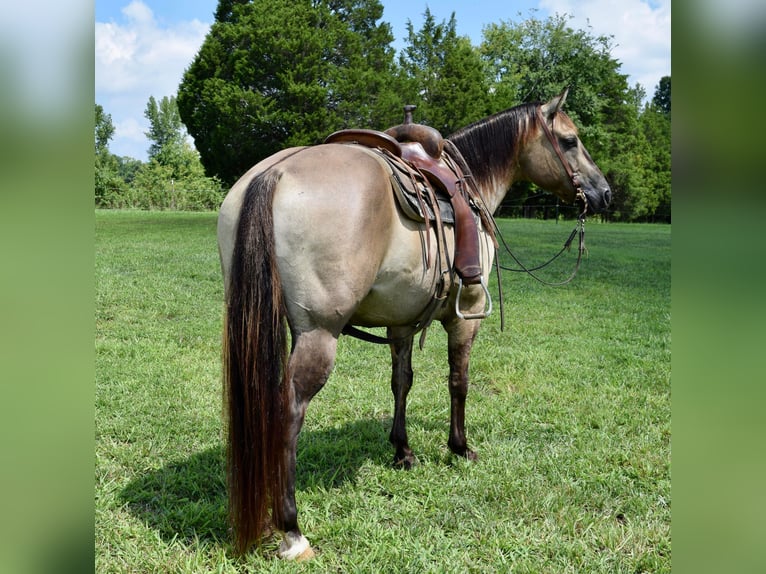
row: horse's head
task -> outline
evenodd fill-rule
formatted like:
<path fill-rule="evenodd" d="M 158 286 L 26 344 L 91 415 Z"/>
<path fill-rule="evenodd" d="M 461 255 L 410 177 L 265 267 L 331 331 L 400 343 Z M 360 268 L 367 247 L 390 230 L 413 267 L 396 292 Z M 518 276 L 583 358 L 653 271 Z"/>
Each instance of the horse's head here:
<path fill-rule="evenodd" d="M 577 128 L 568 116 L 561 110 L 568 90 L 564 92 L 538 107 L 535 120 L 538 128 L 533 133 L 521 152 L 519 162 L 526 178 L 542 188 L 552 192 L 568 203 L 572 203 L 577 199 L 585 203 L 586 209 L 590 212 L 604 211 L 611 201 L 611 189 L 600 169 L 595 164 L 579 138 Z"/>

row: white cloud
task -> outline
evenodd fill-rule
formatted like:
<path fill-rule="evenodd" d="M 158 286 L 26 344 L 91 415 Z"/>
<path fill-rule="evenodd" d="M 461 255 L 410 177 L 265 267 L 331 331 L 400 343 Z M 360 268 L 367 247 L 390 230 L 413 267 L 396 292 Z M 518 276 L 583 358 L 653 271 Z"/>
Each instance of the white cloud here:
<path fill-rule="evenodd" d="M 110 145 L 111 151 L 118 155 L 127 155 L 144 160 L 149 143 L 143 134 L 149 127 L 142 114 L 151 95 L 159 98 L 176 94 L 183 74 L 201 45 L 211 25 L 196 20 L 177 22 L 169 26 L 163 26 L 158 23 L 151 9 L 140 0 L 134 0 L 122 8 L 123 19 L 119 22 L 95 22 L 95 56 L 96 102 L 102 105 L 106 113 L 111 114 L 115 129 L 115 135 Z"/>
<path fill-rule="evenodd" d="M 629 80 L 630 84 L 641 83 L 650 99 L 661 77 L 671 73 L 671 15 L 670 0 L 622 0 L 618 2 L 611 0 L 540 0 L 540 7 L 552 14 L 567 14 L 573 17 L 569 24 L 573 27 L 589 30 L 595 35 L 613 36 L 612 56 L 622 63 L 621 72 L 630 76 Z"/>

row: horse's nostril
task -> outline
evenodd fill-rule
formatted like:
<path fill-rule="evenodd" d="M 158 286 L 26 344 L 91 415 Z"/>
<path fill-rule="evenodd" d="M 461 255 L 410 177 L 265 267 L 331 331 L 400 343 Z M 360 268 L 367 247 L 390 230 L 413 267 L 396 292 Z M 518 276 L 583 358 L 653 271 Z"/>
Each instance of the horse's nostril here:
<path fill-rule="evenodd" d="M 611 195 L 612 197 L 611 191 L 612 190 L 608 189 L 604 192 L 604 200 L 607 205 L 611 202 Z"/>

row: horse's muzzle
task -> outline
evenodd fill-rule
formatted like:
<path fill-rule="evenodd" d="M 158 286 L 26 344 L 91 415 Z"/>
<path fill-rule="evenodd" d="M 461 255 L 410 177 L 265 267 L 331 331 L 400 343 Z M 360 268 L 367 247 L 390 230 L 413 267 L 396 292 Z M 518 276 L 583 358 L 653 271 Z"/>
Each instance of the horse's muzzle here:
<path fill-rule="evenodd" d="M 605 211 L 611 202 L 612 194 L 610 187 L 608 185 L 600 189 L 587 189 L 583 191 L 587 204 L 587 211 L 593 213 L 599 213 Z"/>

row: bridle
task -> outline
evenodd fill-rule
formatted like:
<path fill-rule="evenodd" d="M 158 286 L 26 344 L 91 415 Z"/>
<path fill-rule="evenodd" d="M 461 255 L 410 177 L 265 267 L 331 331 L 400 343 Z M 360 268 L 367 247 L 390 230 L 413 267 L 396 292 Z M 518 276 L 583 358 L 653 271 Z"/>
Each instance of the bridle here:
<path fill-rule="evenodd" d="M 575 192 L 575 197 L 583 202 L 583 212 L 578 216 L 578 220 L 584 220 L 588 206 L 587 198 L 581 187 L 579 172 L 573 170 L 566 158 L 557 139 L 548 125 L 542 113 L 542 106 L 538 106 L 536 112 L 538 122 L 559 159 L 570 181 Z"/>

